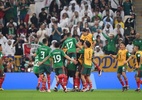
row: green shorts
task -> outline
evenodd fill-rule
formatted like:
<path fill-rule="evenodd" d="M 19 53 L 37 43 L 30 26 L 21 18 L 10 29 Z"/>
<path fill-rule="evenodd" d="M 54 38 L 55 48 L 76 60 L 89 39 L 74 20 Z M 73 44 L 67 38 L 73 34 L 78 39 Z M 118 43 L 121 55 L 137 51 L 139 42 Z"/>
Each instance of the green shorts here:
<path fill-rule="evenodd" d="M 137 77 L 141 78 L 142 76 L 142 70 L 137 70 L 136 73 L 136 77 Z"/>
<path fill-rule="evenodd" d="M 66 54 L 71 58 L 77 59 L 77 54 L 75 53 L 68 53 L 70 54 Z"/>
<path fill-rule="evenodd" d="M 82 67 L 81 72 L 82 75 L 90 75 L 91 73 L 91 68 Z"/>
<path fill-rule="evenodd" d="M 55 73 L 57 76 L 61 74 L 65 74 L 65 72 L 64 67 L 60 68 L 55 68 Z"/>
<path fill-rule="evenodd" d="M 43 64 L 39 66 L 39 74 L 44 74 L 42 73 L 50 74 L 51 72 L 51 67 L 48 65 Z"/>
<path fill-rule="evenodd" d="M 126 66 L 118 66 L 118 68 L 117 73 L 123 74 L 122 73 L 122 72 L 126 72 Z"/>
<path fill-rule="evenodd" d="M 39 72 L 39 67 L 35 66 L 34 65 L 33 72 L 36 74 L 40 73 Z"/>

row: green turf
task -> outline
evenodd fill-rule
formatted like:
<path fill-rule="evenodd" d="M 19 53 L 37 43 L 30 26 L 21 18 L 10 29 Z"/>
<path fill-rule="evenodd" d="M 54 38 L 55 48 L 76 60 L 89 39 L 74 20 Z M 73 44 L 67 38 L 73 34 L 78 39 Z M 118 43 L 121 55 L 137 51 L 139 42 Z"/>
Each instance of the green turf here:
<path fill-rule="evenodd" d="M 61 91 L 60 92 L 42 93 L 38 92 L 40 91 L 29 91 L 31 90 L 27 91 L 28 90 L 22 91 L 24 90 L 18 91 L 19 90 L 15 91 L 15 90 L 13 91 L 8 90 L 4 91 L 0 91 L 0 100 L 141 100 L 142 98 L 142 92 L 135 92 L 134 90 L 124 91 L 126 92 L 121 92 L 121 90 L 96 90 L 93 92 L 71 92 L 65 93 Z"/>

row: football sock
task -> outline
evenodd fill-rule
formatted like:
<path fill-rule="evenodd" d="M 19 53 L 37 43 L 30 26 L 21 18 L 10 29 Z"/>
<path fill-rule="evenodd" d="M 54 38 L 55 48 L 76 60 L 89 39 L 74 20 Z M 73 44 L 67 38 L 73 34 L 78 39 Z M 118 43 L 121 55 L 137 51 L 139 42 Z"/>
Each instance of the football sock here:
<path fill-rule="evenodd" d="M 76 85 L 79 89 L 78 85 L 79 83 L 79 78 L 77 76 L 75 79 L 75 87 Z"/>
<path fill-rule="evenodd" d="M 43 76 L 41 74 L 38 79 L 38 85 L 37 85 L 39 88 L 41 81 L 42 83 L 42 80 Z"/>
<path fill-rule="evenodd" d="M 83 89 L 86 89 L 87 87 L 87 86 L 86 82 L 83 82 Z"/>
<path fill-rule="evenodd" d="M 93 89 L 92 88 L 92 82 L 89 82 L 89 90 Z"/>
<path fill-rule="evenodd" d="M 101 70 L 98 64 L 95 64 L 97 70 L 100 71 Z"/>
<path fill-rule="evenodd" d="M 124 83 L 122 79 L 119 80 L 122 86 L 124 87 Z"/>
<path fill-rule="evenodd" d="M 59 82 L 64 90 L 65 90 L 65 86 L 63 82 L 64 76 L 65 75 L 62 74 L 58 75 L 59 81 Z"/>
<path fill-rule="evenodd" d="M 78 89 L 80 89 L 80 78 L 78 78 Z"/>
<path fill-rule="evenodd" d="M 0 88 L 2 88 L 2 78 L 0 78 Z"/>
<path fill-rule="evenodd" d="M 140 88 L 140 80 L 136 81 L 137 82 L 137 86 L 139 90 Z"/>
<path fill-rule="evenodd" d="M 125 82 L 126 86 L 128 86 L 128 79 L 126 79 Z"/>
<path fill-rule="evenodd" d="M 140 80 L 140 84 L 142 84 L 142 80 Z"/>
<path fill-rule="evenodd" d="M 64 86 L 68 85 L 67 84 L 67 77 L 64 73 L 63 77 L 64 77 L 63 83 L 64 81 Z"/>
<path fill-rule="evenodd" d="M 48 89 L 50 89 L 50 75 L 47 75 L 47 77 Z"/>

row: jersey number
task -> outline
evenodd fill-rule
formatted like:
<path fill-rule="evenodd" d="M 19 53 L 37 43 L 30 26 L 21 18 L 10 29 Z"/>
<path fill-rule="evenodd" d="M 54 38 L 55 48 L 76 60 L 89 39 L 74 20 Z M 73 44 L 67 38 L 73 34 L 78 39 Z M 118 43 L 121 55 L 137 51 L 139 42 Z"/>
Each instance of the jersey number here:
<path fill-rule="evenodd" d="M 45 57 L 45 52 L 43 51 L 41 51 L 41 59 L 44 59 Z"/>
<path fill-rule="evenodd" d="M 72 48 L 73 44 L 73 42 L 68 42 L 67 45 L 67 49 L 68 49 Z"/>
<path fill-rule="evenodd" d="M 61 56 L 59 55 L 54 55 L 53 57 L 54 63 L 57 63 L 61 61 Z"/>

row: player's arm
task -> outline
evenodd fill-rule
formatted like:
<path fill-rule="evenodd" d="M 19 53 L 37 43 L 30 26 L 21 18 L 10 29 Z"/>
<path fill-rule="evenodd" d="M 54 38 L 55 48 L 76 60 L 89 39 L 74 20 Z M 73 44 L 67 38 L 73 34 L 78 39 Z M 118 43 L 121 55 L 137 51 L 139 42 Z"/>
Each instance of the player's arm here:
<path fill-rule="evenodd" d="M 111 57 L 115 59 L 117 59 L 117 55 L 114 55 L 110 54 Z"/>
<path fill-rule="evenodd" d="M 72 61 L 74 64 L 77 64 L 77 61 L 73 59 L 72 60 L 69 56 L 65 55 L 64 57 L 68 60 Z"/>
<path fill-rule="evenodd" d="M 127 64 L 133 57 L 128 51 L 126 54 L 127 59 L 128 58 L 124 63 L 125 64 Z"/>
<path fill-rule="evenodd" d="M 49 59 L 51 57 L 47 56 L 44 60 L 38 63 L 39 66 Z"/>

